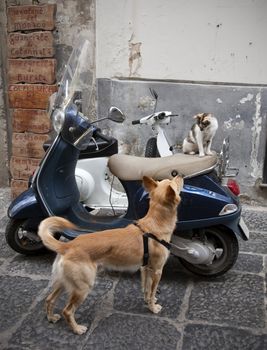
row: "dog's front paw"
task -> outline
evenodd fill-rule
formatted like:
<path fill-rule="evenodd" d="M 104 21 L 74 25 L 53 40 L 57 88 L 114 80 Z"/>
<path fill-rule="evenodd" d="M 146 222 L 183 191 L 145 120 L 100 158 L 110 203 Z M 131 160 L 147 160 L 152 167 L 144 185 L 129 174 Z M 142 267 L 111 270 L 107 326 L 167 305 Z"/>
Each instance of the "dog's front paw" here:
<path fill-rule="evenodd" d="M 152 304 L 154 305 L 150 305 L 149 308 L 153 313 L 157 314 L 161 311 L 162 307 L 160 304 Z"/>
<path fill-rule="evenodd" d="M 51 316 L 47 316 L 48 321 L 54 323 L 55 323 L 62 318 L 61 317 L 59 314 L 55 314 Z"/>
<path fill-rule="evenodd" d="M 147 297 L 144 297 L 145 304 L 146 302 L 148 304 L 150 301 L 151 300 Z M 155 296 L 153 300 L 152 300 L 155 305 L 157 301 L 157 299 Z"/>
<path fill-rule="evenodd" d="M 202 154 L 203 153 L 199 153 L 199 157 L 204 157 L 206 155 L 204 153 Z"/>
<path fill-rule="evenodd" d="M 75 327 L 74 332 L 79 335 L 80 335 L 84 334 L 87 330 L 87 327 L 82 325 L 77 325 L 77 327 Z"/>
<path fill-rule="evenodd" d="M 207 153 L 205 154 L 210 156 L 214 154 L 210 151 L 211 152 L 205 152 Z"/>

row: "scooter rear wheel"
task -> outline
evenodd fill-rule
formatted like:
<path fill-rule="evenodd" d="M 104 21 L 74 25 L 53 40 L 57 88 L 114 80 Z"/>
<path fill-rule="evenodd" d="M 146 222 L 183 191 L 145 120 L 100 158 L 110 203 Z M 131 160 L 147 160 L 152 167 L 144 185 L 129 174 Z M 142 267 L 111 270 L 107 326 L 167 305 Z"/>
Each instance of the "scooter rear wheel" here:
<path fill-rule="evenodd" d="M 29 232 L 24 228 L 26 220 L 20 219 L 10 219 L 6 227 L 5 235 L 7 243 L 12 249 L 21 254 L 29 255 L 33 255 L 41 253 L 47 251 L 43 244 L 41 240 L 37 235 L 37 232 Z"/>
<path fill-rule="evenodd" d="M 182 265 L 191 272 L 198 275 L 211 277 L 215 277 L 223 274 L 229 270 L 235 263 L 237 259 L 239 250 L 238 240 L 234 233 L 228 230 L 224 227 L 211 227 L 203 230 L 202 231 L 206 240 L 214 245 L 215 249 L 219 248 L 223 251 L 219 257 L 215 257 L 213 261 L 210 265 L 192 264 L 185 260 L 179 257 L 179 259 Z"/>

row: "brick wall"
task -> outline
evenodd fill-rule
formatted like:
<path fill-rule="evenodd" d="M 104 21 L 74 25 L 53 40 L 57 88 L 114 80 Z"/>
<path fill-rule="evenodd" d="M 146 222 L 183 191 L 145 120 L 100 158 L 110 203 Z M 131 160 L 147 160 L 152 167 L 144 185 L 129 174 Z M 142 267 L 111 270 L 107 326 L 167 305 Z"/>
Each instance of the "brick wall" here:
<path fill-rule="evenodd" d="M 47 139 L 50 128 L 50 122 L 45 110 L 49 96 L 57 90 L 56 79 L 56 61 L 54 57 L 53 33 L 52 32 L 55 26 L 55 18 L 56 6 L 51 4 L 43 5 L 17 6 L 11 6 L 7 8 L 8 28 L 8 69 L 7 73 L 9 85 L 8 88 L 8 94 L 10 113 L 12 120 L 12 154 L 10 162 L 10 170 L 12 178 L 11 183 L 12 196 L 15 197 L 27 188 L 28 184 L 28 179 L 38 165 L 40 160 L 44 154 L 42 146 Z"/>

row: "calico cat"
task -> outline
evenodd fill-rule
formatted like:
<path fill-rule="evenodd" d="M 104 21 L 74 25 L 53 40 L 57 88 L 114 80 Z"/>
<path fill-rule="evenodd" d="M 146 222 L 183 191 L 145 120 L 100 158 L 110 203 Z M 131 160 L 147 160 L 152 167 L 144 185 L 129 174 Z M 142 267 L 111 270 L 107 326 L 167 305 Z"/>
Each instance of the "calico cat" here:
<path fill-rule="evenodd" d="M 192 117 L 197 120 L 192 126 L 186 138 L 184 139 L 182 149 L 183 149 L 183 153 L 188 154 L 192 154 L 199 153 L 199 157 L 202 157 L 206 155 L 212 155 L 211 148 L 212 141 L 218 128 L 218 122 L 216 118 L 210 113 L 200 113 Z"/>

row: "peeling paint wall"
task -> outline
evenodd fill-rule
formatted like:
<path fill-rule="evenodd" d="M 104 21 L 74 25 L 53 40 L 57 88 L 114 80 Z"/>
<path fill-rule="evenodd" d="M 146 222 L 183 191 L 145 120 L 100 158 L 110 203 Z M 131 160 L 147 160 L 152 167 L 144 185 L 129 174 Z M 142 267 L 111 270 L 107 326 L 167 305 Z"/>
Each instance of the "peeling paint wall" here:
<path fill-rule="evenodd" d="M 171 110 L 180 115 L 165 131 L 171 143 L 180 143 L 192 124 L 192 116 L 200 111 L 212 112 L 218 117 L 219 127 L 213 147 L 219 151 L 224 137 L 230 135 L 231 143 L 231 164 L 240 168 L 239 179 L 244 194 L 262 196 L 261 190 L 257 191 L 257 185 L 261 180 L 267 129 L 266 117 L 267 113 L 267 67 L 266 63 L 267 51 L 266 41 L 267 23 L 266 19 L 267 1 L 263 0 L 186 0 L 107 0 L 38 0 L 39 3 L 57 3 L 56 29 L 54 33 L 57 63 L 57 77 L 61 77 L 62 71 L 74 43 L 79 35 L 88 38 L 92 45 L 92 56 L 88 61 L 93 61 L 89 68 L 92 74 L 97 77 L 97 90 L 89 107 L 91 116 L 96 117 L 96 101 L 98 117 L 105 116 L 110 105 L 117 105 L 125 112 L 127 119 L 123 126 L 108 122 L 104 126 L 108 132 L 114 132 L 119 139 L 120 151 L 140 155 L 144 153 L 145 142 L 153 133 L 149 127 L 132 126 L 131 121 L 154 111 L 154 102 L 149 92 L 149 87 L 154 87 L 159 95 L 158 110 Z M 0 80 L 0 135 L 2 140 L 6 135 L 5 113 L 3 80 Z M 7 155 L 7 150 L 1 147 L 0 156 L 0 178 L 6 179 L 7 169 L 3 170 Z M 32 0 L 7 0 L 0 2 L 0 8 L 6 5 L 32 4 Z M 5 26 L 5 21 L 0 22 Z"/>
<path fill-rule="evenodd" d="M 228 136 L 230 137 L 230 166 L 240 169 L 237 179 L 241 187 L 242 194 L 246 197 L 260 201 L 267 205 L 265 190 L 258 187 L 262 177 L 264 153 L 267 131 L 267 88 L 259 87 L 220 85 L 165 82 L 98 79 L 98 114 L 103 116 L 110 105 L 118 106 L 126 115 L 126 121 L 121 125 L 109 122 L 104 126 L 120 140 L 120 151 L 131 154 L 144 155 L 146 141 L 154 134 L 150 126 L 132 125 L 131 121 L 152 113 L 154 109 L 154 101 L 149 92 L 149 88 L 155 89 L 159 96 L 157 110 L 169 110 L 180 116 L 172 118 L 171 123 L 164 128 L 170 144 L 181 144 L 191 127 L 194 121 L 192 117 L 198 112 L 211 112 L 217 117 L 219 127 L 214 139 L 212 148 L 219 153 L 222 145 L 223 139 Z"/>
<path fill-rule="evenodd" d="M 153 133 L 149 127 L 132 126 L 130 121 L 153 112 L 154 106 L 149 91 L 149 87 L 155 88 L 159 95 L 158 110 L 172 110 L 179 115 L 166 130 L 170 143 L 181 143 L 193 123 L 192 116 L 200 112 L 212 112 L 219 120 L 219 129 L 215 137 L 214 148 L 219 151 L 224 137 L 230 136 L 231 144 L 231 165 L 240 169 L 238 178 L 243 194 L 256 199 L 267 198 L 266 190 L 259 188 L 262 179 L 264 153 L 267 134 L 267 67 L 266 63 L 267 55 L 266 37 L 267 25 L 266 17 L 267 9 L 267 0 L 205 0 L 201 1 L 189 0 L 149 0 L 145 1 L 137 0 L 96 0 L 96 42 L 97 46 L 96 61 L 96 73 L 98 84 L 98 113 L 104 115 L 109 103 L 117 105 L 127 114 L 127 120 L 123 126 L 107 125 L 121 139 L 121 149 L 132 154 L 144 154 L 145 142 Z"/>
<path fill-rule="evenodd" d="M 267 23 L 266 19 L 267 7 L 267 0 L 204 0 L 200 1 L 192 0 L 148 0 L 144 1 L 140 0 L 96 0 L 97 12 L 96 26 L 97 36 L 97 77 L 103 78 L 126 77 L 132 76 L 128 63 L 131 53 L 128 49 L 129 42 L 140 44 L 140 57 L 137 77 L 149 79 L 165 79 L 236 83 L 267 84 L 267 67 L 266 63 L 267 51 L 266 41 Z"/>

